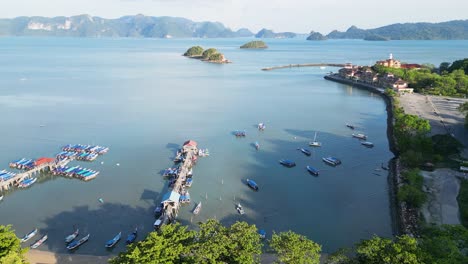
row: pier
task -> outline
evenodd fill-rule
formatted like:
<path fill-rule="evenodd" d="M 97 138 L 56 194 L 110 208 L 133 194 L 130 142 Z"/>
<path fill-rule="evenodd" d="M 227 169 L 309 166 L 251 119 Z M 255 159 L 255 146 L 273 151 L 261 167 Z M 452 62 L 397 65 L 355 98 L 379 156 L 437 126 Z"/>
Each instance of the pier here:
<path fill-rule="evenodd" d="M 273 70 L 289 68 L 298 67 L 337 67 L 341 68 L 345 67 L 345 64 L 327 63 L 309 63 L 305 64 L 293 64 L 278 66 L 276 66 L 264 68 L 260 69 L 263 71 L 269 71 Z"/>
<path fill-rule="evenodd" d="M 172 186 L 172 190 L 165 194 L 161 202 L 162 208 L 162 212 L 159 218 L 155 222 L 155 228 L 159 228 L 161 225 L 174 222 L 178 214 L 179 209 L 181 205 L 180 197 L 184 195 L 186 191 L 187 184 L 187 180 L 190 176 L 192 169 L 196 162 L 198 154 L 197 144 L 194 140 L 190 140 L 185 142 L 180 152 L 183 157 L 183 162 L 180 166 L 178 172 L 175 176 L 175 181 Z"/>

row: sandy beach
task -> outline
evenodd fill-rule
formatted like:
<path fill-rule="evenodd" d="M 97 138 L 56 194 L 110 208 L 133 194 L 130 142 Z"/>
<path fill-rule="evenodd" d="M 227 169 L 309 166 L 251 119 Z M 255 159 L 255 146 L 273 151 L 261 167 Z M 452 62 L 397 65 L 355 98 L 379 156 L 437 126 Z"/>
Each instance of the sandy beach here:
<path fill-rule="evenodd" d="M 29 263 L 34 264 L 58 264 L 67 263 L 72 264 L 87 263 L 100 264 L 104 264 L 108 263 L 109 256 L 95 256 L 89 255 L 67 254 L 58 254 L 51 252 L 47 251 L 35 250 L 29 250 L 26 256 Z"/>

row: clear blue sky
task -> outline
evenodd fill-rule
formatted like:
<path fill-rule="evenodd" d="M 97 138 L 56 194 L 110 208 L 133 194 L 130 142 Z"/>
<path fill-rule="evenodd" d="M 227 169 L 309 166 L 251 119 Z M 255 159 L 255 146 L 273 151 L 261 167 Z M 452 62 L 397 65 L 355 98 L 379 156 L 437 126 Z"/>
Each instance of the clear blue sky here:
<path fill-rule="evenodd" d="M 109 18 L 115 18 L 126 15 L 142 14 L 150 16 L 172 16 L 183 17 L 196 21 L 218 21 L 233 29 L 244 27 L 257 31 L 264 27 L 278 31 L 291 31 L 301 33 L 306 33 L 312 30 L 327 33 L 334 29 L 344 30 L 353 25 L 363 28 L 373 28 L 393 23 L 416 22 L 439 22 L 458 19 L 468 19 L 468 0 L 393 0 L 389 1 L 367 0 L 352 1 L 348 0 L 0 0 L 0 18 L 7 18 L 22 16 L 68 16 L 82 14 L 87 14 Z"/>

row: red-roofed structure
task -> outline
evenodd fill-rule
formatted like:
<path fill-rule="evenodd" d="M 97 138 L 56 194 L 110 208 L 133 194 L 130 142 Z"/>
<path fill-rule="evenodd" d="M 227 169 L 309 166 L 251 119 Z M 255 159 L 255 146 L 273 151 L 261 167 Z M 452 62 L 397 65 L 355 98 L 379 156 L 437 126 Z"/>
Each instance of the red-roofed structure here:
<path fill-rule="evenodd" d="M 42 157 L 38 159 L 34 162 L 35 166 L 37 166 L 41 165 L 45 163 L 49 163 L 55 161 L 55 159 L 53 158 Z"/>

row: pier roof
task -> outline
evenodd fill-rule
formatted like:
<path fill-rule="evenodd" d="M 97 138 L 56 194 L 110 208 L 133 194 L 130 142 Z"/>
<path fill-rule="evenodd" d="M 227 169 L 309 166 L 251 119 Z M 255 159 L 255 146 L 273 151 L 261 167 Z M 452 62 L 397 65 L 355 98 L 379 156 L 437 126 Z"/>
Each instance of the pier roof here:
<path fill-rule="evenodd" d="M 180 196 L 180 194 L 174 191 L 173 191 L 166 193 L 163 197 L 162 202 L 179 202 Z"/>

